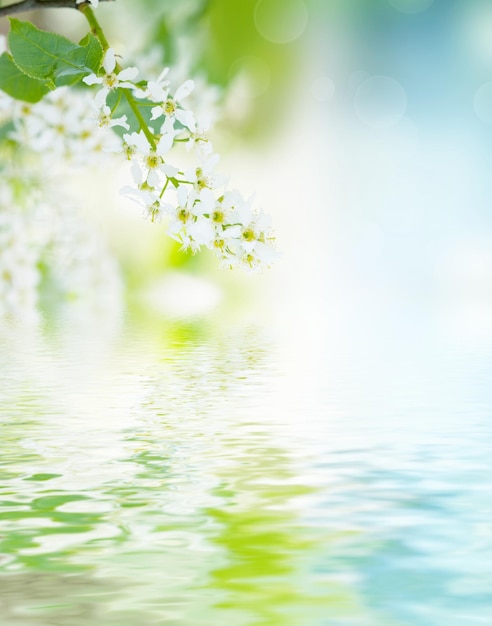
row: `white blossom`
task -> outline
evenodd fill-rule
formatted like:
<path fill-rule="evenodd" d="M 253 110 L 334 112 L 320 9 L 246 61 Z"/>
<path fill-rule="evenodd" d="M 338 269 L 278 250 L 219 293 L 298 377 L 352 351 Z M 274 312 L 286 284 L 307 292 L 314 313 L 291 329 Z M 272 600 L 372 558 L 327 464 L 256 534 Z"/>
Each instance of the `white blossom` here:
<path fill-rule="evenodd" d="M 103 62 L 103 66 L 105 73 L 103 76 L 98 76 L 94 73 L 88 75 L 83 78 L 83 82 L 89 86 L 99 84 L 103 86 L 101 90 L 96 95 L 94 100 L 97 106 L 102 108 L 106 103 L 106 98 L 110 92 L 118 88 L 134 88 L 134 84 L 131 81 L 135 79 L 139 73 L 137 67 L 131 67 L 115 72 L 116 64 L 115 52 L 112 48 L 108 48 L 104 56 Z"/>
<path fill-rule="evenodd" d="M 195 119 L 191 110 L 185 110 L 182 106 L 182 100 L 190 95 L 194 87 L 194 83 L 191 79 L 179 86 L 172 98 L 168 90 L 156 84 L 150 93 L 150 99 L 155 102 L 159 102 L 158 106 L 152 108 L 151 112 L 152 116 L 151 119 L 154 120 L 164 116 L 169 119 L 176 120 L 191 131 L 195 131 L 196 127 Z"/>
<path fill-rule="evenodd" d="M 214 251 L 223 267 L 242 267 L 249 271 L 255 271 L 270 265 L 277 256 L 268 217 L 261 211 L 253 210 L 253 197 L 245 200 L 237 190 L 223 190 L 227 178 L 215 172 L 220 156 L 214 153 L 208 135 L 210 120 L 204 115 L 197 124 L 195 112 L 184 108 L 182 102 L 192 94 L 195 82 L 185 79 L 172 95 L 169 69 L 165 68 L 155 81 L 140 81 L 138 88 L 130 81 L 139 74 L 136 67 L 118 71 L 114 51 L 108 48 L 103 61 L 104 75 L 90 74 L 83 79 L 86 84 L 102 86 L 95 95 L 88 90 L 75 90 L 65 87 L 57 89 L 35 104 L 17 102 L 7 96 L 7 108 L 13 112 L 14 130 L 10 137 L 19 144 L 38 153 L 43 171 L 51 173 L 57 163 L 94 163 L 96 158 L 108 158 L 107 153 L 123 153 L 130 162 L 129 181 L 120 192 L 142 208 L 144 216 L 154 222 L 167 218 L 169 235 L 194 253 L 205 247 Z M 125 115 L 119 115 L 105 103 L 109 92 L 120 88 L 131 89 L 134 97 L 143 98 L 155 104 L 151 111 L 151 120 L 160 120 L 156 130 L 140 119 L 140 128 L 134 131 Z M 37 284 L 34 273 L 26 272 L 23 279 L 34 296 L 25 296 L 25 300 L 35 304 Z M 6 252 L 3 259 L 4 277 L 11 275 L 12 255 Z M 180 153 L 186 165 L 179 166 L 180 151 L 175 149 L 180 141 L 187 150 Z M 113 131 L 118 127 L 128 131 L 122 138 Z M 3 289 L 10 283 L 4 280 Z"/>
<path fill-rule="evenodd" d="M 214 171 L 220 159 L 219 154 L 213 154 L 204 156 L 198 155 L 198 165 L 187 169 L 184 173 L 186 180 L 192 183 L 196 190 L 200 190 L 204 188 L 216 189 L 225 183 L 225 177 L 215 174 Z"/>
<path fill-rule="evenodd" d="M 161 179 L 161 175 L 173 176 L 177 170 L 165 162 L 163 157 L 168 153 L 173 144 L 174 138 L 174 134 L 171 132 L 163 134 L 153 147 L 143 131 L 138 133 L 134 132 L 123 136 L 125 143 L 133 154 L 133 161 L 132 172 L 137 183 L 139 179 L 145 180 L 150 187 L 156 187 L 159 183 Z"/>
<path fill-rule="evenodd" d="M 91 101 L 91 105 L 95 110 L 94 120 L 96 121 L 99 127 L 104 128 L 112 128 L 116 126 L 119 126 L 129 130 L 130 128 L 127 122 L 127 116 L 125 115 L 118 117 L 112 117 L 112 113 L 110 107 L 104 104 L 101 109 L 94 103 L 96 102 Z"/>

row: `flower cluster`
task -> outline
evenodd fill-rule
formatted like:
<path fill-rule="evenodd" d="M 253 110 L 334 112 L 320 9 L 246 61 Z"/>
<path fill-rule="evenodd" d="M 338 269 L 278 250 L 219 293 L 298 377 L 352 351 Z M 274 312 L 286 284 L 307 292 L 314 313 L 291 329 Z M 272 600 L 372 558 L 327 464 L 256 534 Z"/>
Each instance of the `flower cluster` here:
<path fill-rule="evenodd" d="M 75 91 L 65 86 L 50 93 L 38 103 L 33 104 L 20 102 L 5 96 L 10 102 L 10 109 L 13 113 L 14 130 L 9 137 L 20 145 L 25 146 L 42 156 L 44 166 L 51 166 L 68 161 L 80 165 L 95 163 L 98 159 L 105 159 L 108 152 L 119 152 L 121 148 L 121 139 L 114 133 L 106 133 L 106 129 L 118 125 L 128 128 L 124 118 L 112 118 L 109 106 L 96 107 L 90 94 L 84 91 Z"/>
<path fill-rule="evenodd" d="M 2 183 L 0 190 L 0 321 L 7 317 L 35 322 L 39 317 L 39 297 L 41 292 L 46 299 L 60 304 L 64 313 L 80 304 L 85 316 L 89 310 L 118 311 L 122 301 L 120 273 L 113 259 L 92 226 L 87 223 L 73 206 L 63 198 L 58 187 L 51 189 L 46 180 L 37 180 L 31 177 L 24 166 L 22 172 L 7 168 L 1 169 Z"/>
<path fill-rule="evenodd" d="M 23 221 L 19 215 L 10 215 L 0 210 L 0 319 L 7 315 L 24 318 L 33 316 L 36 309 L 37 299 L 37 287 L 40 279 L 40 275 L 37 266 L 37 253 L 30 244 L 28 236 L 25 231 Z"/>
<path fill-rule="evenodd" d="M 213 116 L 197 107 L 193 112 L 187 103 L 193 101 L 195 82 L 189 79 L 174 87 L 167 68 L 154 80 L 137 80 L 140 71 L 135 67 L 120 68 L 114 50 L 110 48 L 105 52 L 100 73 L 86 75 L 83 80 L 86 85 L 97 88 L 96 95 L 89 89 L 58 88 L 34 104 L 17 101 L 0 91 L 0 118 L 12 114 L 14 130 L 8 135 L 20 146 L 27 147 L 41 156 L 43 171 L 55 172 L 58 164 L 73 163 L 80 165 L 93 164 L 113 153 L 123 154 L 130 163 L 129 176 L 131 183 L 122 189 L 122 193 L 142 207 L 145 216 L 154 222 L 167 218 L 168 233 L 186 249 L 195 253 L 203 247 L 209 248 L 226 268 L 242 267 L 249 271 L 268 267 L 275 259 L 274 239 L 267 216 L 263 212 L 253 210 L 251 199 L 246 201 L 240 193 L 227 187 L 225 177 L 215 173 L 220 158 L 214 151 L 208 134 Z"/>
<path fill-rule="evenodd" d="M 269 266 L 275 258 L 274 239 L 268 220 L 264 213 L 251 209 L 251 201 L 246 201 L 238 191 L 224 189 L 225 179 L 214 172 L 220 157 L 214 153 L 208 134 L 210 122 L 204 117 L 196 116 L 185 104 L 194 88 L 194 82 L 189 79 L 172 91 L 167 68 L 153 81 L 136 81 L 138 70 L 134 67 L 121 69 L 116 62 L 114 50 L 108 49 L 104 55 L 102 75 L 90 74 L 83 79 L 86 84 L 100 86 L 93 100 L 101 115 L 108 118 L 107 128 L 117 125 L 127 126 L 127 117 L 111 118 L 117 107 L 109 108 L 109 96 L 121 89 L 136 113 L 140 129 L 123 134 L 122 151 L 131 164 L 130 170 L 133 184 L 124 187 L 122 193 L 143 207 L 145 215 L 153 221 L 160 221 L 164 216 L 168 217 L 170 235 L 182 244 L 182 248 L 197 252 L 203 245 L 213 251 L 220 259 L 223 266 L 230 267 L 241 266 L 251 271 Z M 150 111 L 150 117 L 144 118 L 143 110 Z"/>

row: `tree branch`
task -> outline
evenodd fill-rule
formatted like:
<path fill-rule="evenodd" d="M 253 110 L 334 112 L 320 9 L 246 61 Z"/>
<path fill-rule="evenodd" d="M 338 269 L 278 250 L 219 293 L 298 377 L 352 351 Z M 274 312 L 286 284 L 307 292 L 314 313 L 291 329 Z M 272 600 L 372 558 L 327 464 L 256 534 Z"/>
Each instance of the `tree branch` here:
<path fill-rule="evenodd" d="M 20 2 L 3 7 L 0 7 L 0 17 L 11 15 L 27 11 L 48 8 L 66 8 L 79 9 L 84 6 L 85 3 L 76 4 L 76 0 L 23 0 Z M 102 1 L 112 1 L 110 0 L 99 0 Z"/>

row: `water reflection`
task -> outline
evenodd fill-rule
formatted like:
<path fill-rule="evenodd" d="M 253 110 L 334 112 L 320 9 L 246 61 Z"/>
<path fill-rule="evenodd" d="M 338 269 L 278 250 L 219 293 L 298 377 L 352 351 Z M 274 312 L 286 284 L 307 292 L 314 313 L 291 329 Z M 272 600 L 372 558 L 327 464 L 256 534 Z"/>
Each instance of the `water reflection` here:
<path fill-rule="evenodd" d="M 248 327 L 225 334 L 212 328 L 175 324 L 149 332 L 134 329 L 119 339 L 85 341 L 82 349 L 64 332 L 37 333 L 16 339 L 12 332 L 0 334 L 1 407 L 0 522 L 0 610 L 6 625 L 81 626 L 97 620 L 113 626 L 175 624 L 408 626 L 485 624 L 492 601 L 492 561 L 483 557 L 492 553 L 490 435 L 487 419 L 488 392 L 484 391 L 468 425 L 461 418 L 464 406 L 454 403 L 453 429 L 440 439 L 441 422 L 429 420 L 422 431 L 422 410 L 397 393 L 377 397 L 361 352 L 349 370 L 368 374 L 365 384 L 354 385 L 341 361 L 304 365 L 318 376 L 304 379 L 264 330 Z M 486 390 L 489 357 L 459 368 L 460 378 Z M 400 422 L 389 427 L 398 406 Z"/>

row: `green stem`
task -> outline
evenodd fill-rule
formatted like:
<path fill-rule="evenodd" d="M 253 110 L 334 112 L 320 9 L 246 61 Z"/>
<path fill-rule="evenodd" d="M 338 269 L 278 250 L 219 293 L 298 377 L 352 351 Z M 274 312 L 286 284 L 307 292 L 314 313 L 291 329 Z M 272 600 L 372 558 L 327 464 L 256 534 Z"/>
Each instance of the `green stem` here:
<path fill-rule="evenodd" d="M 128 89 L 122 89 L 123 92 L 132 110 L 140 125 L 140 128 L 143 132 L 150 144 L 155 151 L 156 145 L 155 139 L 148 126 L 140 111 L 131 91 Z"/>
<path fill-rule="evenodd" d="M 111 110 L 111 114 L 113 115 L 116 111 L 121 101 L 122 95 L 122 91 L 120 88 L 118 91 L 117 99 Z"/>
<path fill-rule="evenodd" d="M 90 5 L 82 4 L 80 10 L 86 18 L 90 26 L 91 31 L 101 44 L 104 51 L 107 51 L 110 46 L 102 28 L 99 23 Z M 156 144 L 155 139 L 140 111 L 131 91 L 128 89 L 121 89 L 133 112 L 139 123 L 140 127 L 153 149 L 156 150 Z M 118 71 L 122 68 L 117 64 L 115 69 Z"/>
<path fill-rule="evenodd" d="M 97 38 L 101 44 L 103 51 L 106 51 L 110 46 L 108 41 L 90 5 L 88 4 L 84 4 L 80 6 L 80 10 L 86 18 L 90 26 L 92 32 Z"/>
<path fill-rule="evenodd" d="M 170 179 L 168 176 L 165 184 L 160 194 L 160 195 L 161 200 L 169 184 L 170 180 Z"/>

